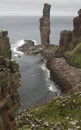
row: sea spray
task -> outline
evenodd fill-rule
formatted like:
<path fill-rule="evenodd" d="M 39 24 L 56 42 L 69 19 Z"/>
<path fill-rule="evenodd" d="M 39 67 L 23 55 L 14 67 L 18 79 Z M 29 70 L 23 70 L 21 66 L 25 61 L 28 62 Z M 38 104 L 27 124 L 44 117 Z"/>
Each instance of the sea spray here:
<path fill-rule="evenodd" d="M 13 54 L 14 56 L 23 55 L 24 53 L 20 51 L 17 50 L 17 48 L 21 46 L 25 43 L 24 40 L 19 40 L 18 42 L 17 40 L 15 44 L 12 44 L 11 48 L 13 52 Z"/>
<path fill-rule="evenodd" d="M 58 94 L 59 96 L 60 92 L 57 88 L 57 87 L 53 81 L 51 80 L 50 75 L 50 70 L 47 69 L 46 64 L 46 60 L 43 64 L 42 62 L 41 68 L 43 72 L 44 70 L 45 76 L 45 78 L 47 86 L 49 90 L 50 91 L 56 93 L 57 96 Z"/>
<path fill-rule="evenodd" d="M 25 45 L 25 40 L 19 40 L 17 41 L 13 44 L 12 45 L 11 47 L 13 52 L 13 56 L 16 56 L 16 58 L 19 54 L 21 57 L 24 53 L 16 49 L 19 47 L 23 45 L 24 43 Z M 37 40 L 30 40 L 34 42 L 34 45 L 38 45 L 36 41 Z"/>

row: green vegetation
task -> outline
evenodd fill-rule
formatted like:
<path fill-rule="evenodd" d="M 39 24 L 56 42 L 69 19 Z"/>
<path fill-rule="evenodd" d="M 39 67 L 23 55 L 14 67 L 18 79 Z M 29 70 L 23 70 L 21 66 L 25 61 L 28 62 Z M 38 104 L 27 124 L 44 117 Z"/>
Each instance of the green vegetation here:
<path fill-rule="evenodd" d="M 62 97 L 61 96 L 54 99 L 50 101 L 46 104 L 37 106 L 35 107 L 30 108 L 24 111 L 20 114 L 16 120 L 18 128 L 18 130 L 21 128 L 21 130 L 54 130 L 81 130 L 81 92 L 80 92 L 78 93 L 77 93 L 69 95 Z M 67 58 L 68 56 L 69 62 L 70 62 L 74 65 L 78 67 L 81 67 L 81 37 L 77 37 L 77 36 L 72 39 L 74 39 L 73 41 L 75 45 L 75 49 L 74 47 L 72 51 L 66 52 Z M 70 33 L 71 32 L 67 32 L 69 36 Z M 64 32 L 66 32 L 65 30 Z"/>
<path fill-rule="evenodd" d="M 73 50 L 67 53 L 67 54 L 69 57 L 71 62 L 77 66 L 77 67 L 81 67 L 81 41 Z"/>
<path fill-rule="evenodd" d="M 77 36 L 75 33 L 73 36 L 73 43 L 75 43 L 75 45 L 76 45 L 81 42 L 81 36 Z"/>
<path fill-rule="evenodd" d="M 39 127 L 35 130 L 51 130 L 51 129 L 56 127 L 60 130 L 66 130 L 75 128 L 77 130 L 81 130 L 81 93 L 77 93 L 79 94 L 72 94 L 70 97 L 70 95 L 66 97 L 59 97 L 56 99 L 54 99 L 48 103 L 44 105 L 39 106 L 32 108 L 29 109 L 21 113 L 20 115 L 22 122 L 20 126 L 20 127 L 24 129 L 23 130 L 27 128 L 27 130 L 31 130 L 32 126 L 32 124 L 36 125 Z M 26 123 L 25 121 L 25 117 L 27 117 L 26 113 L 29 113 L 30 117 L 29 118 L 29 122 Z M 48 125 L 49 124 L 47 127 L 43 124 L 45 124 L 46 121 Z M 36 120 L 41 121 L 40 123 L 35 121 Z M 57 130 L 56 128 L 55 130 Z M 23 115 L 25 116 L 22 116 Z M 27 121 L 27 118 L 26 119 Z"/>

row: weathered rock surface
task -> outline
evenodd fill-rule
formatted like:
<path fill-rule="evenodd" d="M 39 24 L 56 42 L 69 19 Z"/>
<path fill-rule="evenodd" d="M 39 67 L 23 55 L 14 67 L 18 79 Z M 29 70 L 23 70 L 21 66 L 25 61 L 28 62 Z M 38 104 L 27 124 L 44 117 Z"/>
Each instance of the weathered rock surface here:
<path fill-rule="evenodd" d="M 65 93 L 70 93 L 74 92 L 81 91 L 81 69 L 76 68 L 69 65 L 64 58 L 54 58 L 50 59 L 50 61 L 48 61 L 47 65 L 50 70 L 51 76 L 53 80 L 56 80 L 56 83 L 60 83 L 61 88 L 62 86 L 62 91 Z"/>
<path fill-rule="evenodd" d="M 72 32 L 67 30 L 63 30 L 65 31 L 61 31 L 60 35 L 60 39 L 59 44 L 60 45 L 57 51 L 56 50 L 56 55 L 57 53 L 59 57 L 60 56 L 65 55 L 63 54 L 71 49 L 72 36 Z"/>
<path fill-rule="evenodd" d="M 78 12 L 78 17 L 75 17 L 73 21 L 74 30 L 73 30 L 76 35 L 79 36 L 81 35 L 81 8 Z"/>
<path fill-rule="evenodd" d="M 41 52 L 42 55 L 45 59 L 49 59 L 54 57 L 55 55 L 55 53 L 58 47 L 59 46 L 51 44 L 47 46 L 44 46 Z"/>
<path fill-rule="evenodd" d="M 50 11 L 51 5 L 48 4 L 44 4 L 43 15 L 40 19 L 40 32 L 41 40 L 41 44 L 44 46 L 49 44 L 50 42 Z"/>
<path fill-rule="evenodd" d="M 22 52 L 26 55 L 35 55 L 41 52 L 42 50 L 41 45 L 34 45 L 34 42 L 30 40 L 25 40 L 25 44 L 24 44 L 16 49 Z"/>
<path fill-rule="evenodd" d="M 20 82 L 19 78 L 20 78 L 19 68 L 18 64 L 14 61 L 11 60 L 11 53 L 9 39 L 7 36 L 8 32 L 6 31 L 0 31 L 0 129 L 3 130 L 16 130 L 15 116 L 15 112 L 18 108 L 20 105 L 19 96 L 17 90 L 20 85 Z"/>
<path fill-rule="evenodd" d="M 11 52 L 10 47 L 9 39 L 7 35 L 8 35 L 8 32 L 6 31 L 0 31 L 0 56 L 4 56 L 5 58 L 9 58 L 10 60 L 11 56 Z"/>
<path fill-rule="evenodd" d="M 73 19 L 73 31 L 65 30 L 60 33 L 60 37 L 59 46 L 58 50 L 56 52 L 57 56 L 61 56 L 65 55 L 66 52 L 72 50 L 80 41 L 81 43 L 81 8 L 78 12 L 78 16 Z"/>

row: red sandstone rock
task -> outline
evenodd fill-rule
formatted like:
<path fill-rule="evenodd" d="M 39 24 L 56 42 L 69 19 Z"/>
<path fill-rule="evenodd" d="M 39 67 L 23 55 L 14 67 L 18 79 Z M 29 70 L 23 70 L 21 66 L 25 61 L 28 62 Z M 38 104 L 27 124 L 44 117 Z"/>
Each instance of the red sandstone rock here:
<path fill-rule="evenodd" d="M 60 35 L 59 48 L 57 49 L 56 54 L 60 55 L 59 56 L 64 54 L 65 52 L 70 50 L 70 47 L 72 39 L 72 32 L 70 31 L 65 30 L 61 32 Z"/>
<path fill-rule="evenodd" d="M 78 16 L 74 18 L 73 22 L 74 30 L 73 30 L 76 35 L 79 36 L 81 35 L 81 8 L 78 12 Z"/>
<path fill-rule="evenodd" d="M 60 34 L 59 48 L 57 49 L 56 54 L 58 56 L 64 56 L 66 52 L 71 50 L 80 42 L 81 42 L 80 38 L 81 40 L 81 8 L 78 12 L 78 15 L 80 16 L 75 17 L 73 20 L 73 31 L 72 32 L 67 30 L 62 31 Z"/>
<path fill-rule="evenodd" d="M 43 15 L 40 19 L 40 30 L 41 40 L 41 44 L 44 45 L 48 45 L 50 42 L 50 11 L 51 5 L 47 4 L 44 4 Z"/>
<path fill-rule="evenodd" d="M 0 129 L 3 130 L 16 130 L 15 116 L 15 112 L 18 108 L 20 105 L 19 96 L 17 92 L 18 87 L 20 86 L 20 82 L 19 78 L 20 78 L 19 68 L 18 64 L 14 61 L 11 61 L 11 53 L 10 49 L 9 38 L 7 36 L 8 33 L 5 31 L 1 32 L 0 30 Z"/>

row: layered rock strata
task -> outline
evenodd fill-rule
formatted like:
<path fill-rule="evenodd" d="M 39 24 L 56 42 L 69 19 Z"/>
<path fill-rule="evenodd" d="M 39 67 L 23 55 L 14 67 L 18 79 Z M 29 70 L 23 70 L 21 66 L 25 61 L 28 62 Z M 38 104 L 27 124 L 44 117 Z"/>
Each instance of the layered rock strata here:
<path fill-rule="evenodd" d="M 66 52 L 72 50 L 80 41 L 81 43 L 81 8 L 78 12 L 78 16 L 73 19 L 73 31 L 65 30 L 63 30 L 60 34 L 59 48 L 58 49 L 56 52 L 57 55 L 59 56 L 63 56 Z"/>
<path fill-rule="evenodd" d="M 45 5 L 44 3 L 43 14 L 43 15 L 40 19 L 40 30 L 41 40 L 41 44 L 44 46 L 49 44 L 50 42 L 50 11 L 51 5 L 50 5 L 46 3 Z"/>
<path fill-rule="evenodd" d="M 9 39 L 8 35 L 7 37 L 8 33 L 7 31 L 0 31 L 0 56 L 4 56 L 4 58 L 9 58 L 10 60 L 11 56 L 11 52 L 10 47 Z"/>
<path fill-rule="evenodd" d="M 78 17 L 75 17 L 73 21 L 74 31 L 73 29 L 74 33 L 78 36 L 81 36 L 81 8 L 78 12 Z"/>
<path fill-rule="evenodd" d="M 16 130 L 15 115 L 15 111 L 19 108 L 20 104 L 19 97 L 17 90 L 20 85 L 20 79 L 19 66 L 16 62 L 11 60 L 11 53 L 9 39 L 7 35 L 8 35 L 8 32 L 6 31 L 0 31 L 0 129 L 3 130 Z"/>

